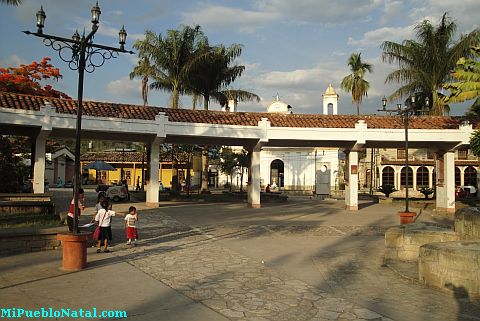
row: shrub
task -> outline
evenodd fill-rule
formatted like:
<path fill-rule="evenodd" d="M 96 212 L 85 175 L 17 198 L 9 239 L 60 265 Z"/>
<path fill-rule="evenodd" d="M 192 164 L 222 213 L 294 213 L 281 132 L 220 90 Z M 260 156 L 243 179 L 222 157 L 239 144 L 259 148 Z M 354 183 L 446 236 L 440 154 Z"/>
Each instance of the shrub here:
<path fill-rule="evenodd" d="M 384 194 L 385 194 L 386 197 L 390 197 L 388 196 L 395 191 L 397 191 L 396 190 L 393 185 L 389 184 L 385 184 L 378 188 L 378 191 Z"/>
<path fill-rule="evenodd" d="M 422 187 L 417 190 L 424 195 L 427 200 L 428 198 L 428 196 L 433 193 L 434 193 L 434 189 L 427 187 Z"/>

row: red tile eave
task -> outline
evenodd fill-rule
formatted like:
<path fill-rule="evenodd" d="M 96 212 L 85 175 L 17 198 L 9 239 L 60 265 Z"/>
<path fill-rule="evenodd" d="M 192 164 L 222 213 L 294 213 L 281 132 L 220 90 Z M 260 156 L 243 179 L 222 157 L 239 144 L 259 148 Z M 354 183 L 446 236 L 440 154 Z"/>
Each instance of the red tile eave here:
<path fill-rule="evenodd" d="M 354 128 L 356 123 L 363 119 L 369 128 L 378 129 L 404 129 L 402 118 L 398 116 L 356 115 L 330 115 L 308 114 L 280 114 L 249 112 L 240 112 L 230 113 L 218 111 L 210 111 L 166 108 L 105 102 L 85 101 L 83 114 L 91 116 L 131 119 L 154 120 L 156 115 L 163 111 L 171 122 L 182 122 L 251 126 L 257 126 L 259 121 L 263 118 L 268 118 L 272 127 L 323 128 Z M 72 100 L 0 92 L 0 107 L 27 110 L 39 111 L 44 102 L 49 101 L 58 113 L 71 114 L 76 114 L 76 101 Z M 409 129 L 457 129 L 463 121 L 468 120 L 474 124 L 474 128 L 479 128 L 480 120 L 457 116 L 453 117 L 429 116 L 416 116 L 410 118 Z"/>
<path fill-rule="evenodd" d="M 480 165 L 480 161 L 478 160 L 460 160 L 456 159 L 455 161 L 455 165 L 460 166 L 478 166 Z M 421 166 L 423 165 L 428 166 L 426 165 L 433 166 L 434 164 L 434 160 L 413 160 L 409 159 L 409 165 L 412 166 Z M 405 160 L 382 160 L 381 164 L 384 165 L 403 165 L 405 164 Z"/>

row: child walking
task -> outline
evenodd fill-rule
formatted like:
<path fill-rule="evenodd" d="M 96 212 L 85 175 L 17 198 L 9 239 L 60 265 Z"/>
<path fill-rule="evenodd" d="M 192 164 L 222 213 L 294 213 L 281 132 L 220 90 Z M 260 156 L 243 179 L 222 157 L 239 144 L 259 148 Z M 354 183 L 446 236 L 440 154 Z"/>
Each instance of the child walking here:
<path fill-rule="evenodd" d="M 137 227 L 138 217 L 136 208 L 132 205 L 129 209 L 129 213 L 125 216 L 124 223 L 124 227 L 126 228 L 126 232 L 128 240 L 127 245 L 133 244 L 132 243 L 132 238 L 134 247 L 138 238 L 138 232 Z"/>
<path fill-rule="evenodd" d="M 102 208 L 96 213 L 95 222 L 99 225 L 100 229 L 99 237 L 97 243 L 97 253 L 101 253 L 101 247 L 102 241 L 104 244 L 104 252 L 106 253 L 110 252 L 108 249 L 108 244 L 112 239 L 111 221 L 111 217 L 115 216 L 115 212 L 113 211 L 111 206 L 107 200 L 102 201 Z"/>

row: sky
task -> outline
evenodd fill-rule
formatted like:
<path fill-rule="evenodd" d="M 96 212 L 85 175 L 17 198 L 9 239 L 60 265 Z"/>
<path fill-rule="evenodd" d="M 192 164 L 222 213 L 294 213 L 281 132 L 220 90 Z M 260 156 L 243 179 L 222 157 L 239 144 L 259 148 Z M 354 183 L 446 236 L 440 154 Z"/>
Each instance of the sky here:
<path fill-rule="evenodd" d="M 243 51 L 236 63 L 246 66 L 244 74 L 230 87 L 252 91 L 261 97 L 261 103 L 239 103 L 238 111 L 265 111 L 278 93 L 281 100 L 291 105 L 294 113 L 322 113 L 322 96 L 330 82 L 339 95 L 339 114 L 356 114 L 350 93 L 340 90 L 340 81 L 349 74 L 348 57 L 355 52 L 360 52 L 364 61 L 373 65 L 373 73 L 365 75 L 365 79 L 370 82 L 370 89 L 361 106 L 361 113 L 374 114 L 381 106 L 381 99 L 395 91 L 399 84 L 384 84 L 387 75 L 397 66 L 382 62 L 380 47 L 383 41 L 401 42 L 406 39 L 414 39 L 414 25 L 426 19 L 436 24 L 445 11 L 457 22 L 457 37 L 480 26 L 480 0 L 409 0 L 405 1 L 387 0 L 242 0 L 204 1 L 182 0 L 100 0 L 101 15 L 99 29 L 94 39 L 95 43 L 118 47 L 118 32 L 123 24 L 128 34 L 126 48 L 130 51 L 135 40 L 142 39 L 146 30 L 164 34 L 169 29 L 178 29 L 180 25 L 200 25 L 211 44 L 243 44 Z M 44 33 L 70 38 L 76 30 L 89 32 L 93 1 L 24 0 L 19 7 L 0 5 L 0 35 L 2 42 L 0 49 L 0 67 L 15 66 L 41 60 L 44 56 L 52 57 L 51 63 L 60 69 L 64 77 L 51 85 L 76 99 L 78 74 L 59 58 L 57 52 L 43 44 L 41 39 L 21 32 L 25 30 L 36 31 L 35 14 L 42 4 L 46 15 Z M 142 105 L 140 80 L 129 80 L 129 74 L 138 62 L 136 55 L 121 54 L 117 59 L 110 59 L 92 73 L 85 75 L 84 99 Z M 149 105 L 170 107 L 171 93 L 149 90 Z M 451 115 L 463 115 L 468 104 L 451 105 Z M 185 95 L 181 100 L 181 108 L 191 109 L 192 99 Z M 210 110 L 220 110 L 219 104 L 211 103 Z M 393 108 L 397 102 L 393 101 L 388 104 Z"/>

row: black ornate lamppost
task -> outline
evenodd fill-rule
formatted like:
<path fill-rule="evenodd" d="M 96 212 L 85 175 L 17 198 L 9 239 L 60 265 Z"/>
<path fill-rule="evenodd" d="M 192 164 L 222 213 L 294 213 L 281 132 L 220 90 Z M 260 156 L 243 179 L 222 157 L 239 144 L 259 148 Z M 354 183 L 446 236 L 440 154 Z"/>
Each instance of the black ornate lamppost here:
<path fill-rule="evenodd" d="M 91 10 L 92 20 L 92 29 L 89 34 L 80 36 L 77 29 L 71 39 L 42 33 L 46 17 L 43 7 L 37 12 L 36 17 L 37 32 L 23 31 L 25 34 L 43 38 L 43 43 L 57 52 L 60 59 L 67 63 L 70 69 L 78 71 L 78 96 L 76 130 L 75 167 L 74 202 L 75 212 L 73 234 L 78 233 L 78 224 L 79 210 L 78 205 L 79 191 L 81 183 L 80 160 L 81 127 L 82 111 L 84 72 L 92 73 L 97 67 L 101 67 L 107 59 L 117 58 L 119 53 L 128 53 L 133 54 L 133 52 L 125 50 L 124 46 L 126 42 L 127 34 L 123 26 L 119 33 L 119 48 L 111 47 L 93 43 L 94 36 L 99 27 L 99 17 L 101 12 L 97 1 Z"/>
<path fill-rule="evenodd" d="M 419 111 L 415 108 L 416 106 L 416 96 L 412 95 L 409 99 L 409 104 L 406 102 L 409 106 L 402 108 L 402 104 L 397 104 L 397 109 L 386 109 L 387 102 L 387 98 L 385 97 L 382 98 L 382 109 L 378 110 L 379 111 L 386 112 L 390 114 L 395 113 L 403 118 L 405 133 L 405 176 L 405 211 L 402 213 L 411 213 L 409 210 L 409 147 L 408 134 L 409 120 L 409 116 L 416 114 Z M 429 97 L 427 96 L 422 107 L 422 113 L 428 112 L 430 102 Z M 412 218 L 413 221 L 413 215 Z"/>

